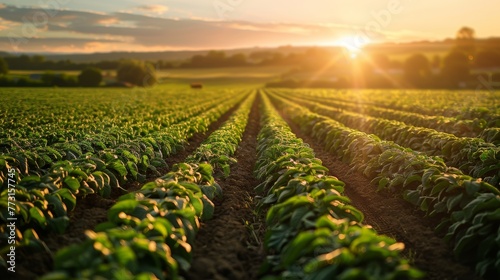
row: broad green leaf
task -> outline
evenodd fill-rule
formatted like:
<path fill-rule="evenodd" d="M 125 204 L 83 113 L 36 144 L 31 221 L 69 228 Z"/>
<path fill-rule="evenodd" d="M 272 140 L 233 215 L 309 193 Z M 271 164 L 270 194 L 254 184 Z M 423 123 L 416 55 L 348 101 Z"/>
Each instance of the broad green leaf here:
<path fill-rule="evenodd" d="M 48 220 L 48 224 L 50 228 L 56 232 L 56 233 L 61 234 L 65 232 L 70 223 L 70 221 L 69 217 L 65 216 L 61 216 L 61 217 L 52 218 Z"/>
<path fill-rule="evenodd" d="M 120 201 L 114 205 L 109 209 L 107 214 L 108 220 L 114 222 L 118 222 L 119 220 L 118 215 L 122 212 L 126 213 L 127 214 L 131 214 L 134 210 L 139 204 L 139 202 L 135 200 L 122 200 L 124 201 Z"/>
<path fill-rule="evenodd" d="M 113 160 L 115 161 L 110 162 L 107 166 L 108 169 L 116 171 L 120 176 L 126 176 L 127 174 L 127 170 L 125 166 L 122 161 L 118 160 Z"/>
<path fill-rule="evenodd" d="M 117 248 L 114 255 L 121 266 L 127 267 L 133 271 L 137 262 L 135 253 L 134 252 L 130 247 L 120 246 L 122 247 Z"/>
<path fill-rule="evenodd" d="M 78 193 L 78 189 L 80 188 L 80 183 L 76 178 L 72 177 L 67 177 L 64 181 L 65 185 L 73 192 L 71 193 Z"/>
<path fill-rule="evenodd" d="M 44 214 L 39 208 L 35 207 L 29 209 L 30 219 L 34 220 L 43 228 L 45 228 L 47 224 L 47 222 L 46 218 Z"/>
<path fill-rule="evenodd" d="M 59 195 L 66 206 L 66 208 L 70 211 L 74 210 L 74 209 L 76 205 L 76 197 L 70 190 L 66 189 L 60 189 L 53 193 Z"/>

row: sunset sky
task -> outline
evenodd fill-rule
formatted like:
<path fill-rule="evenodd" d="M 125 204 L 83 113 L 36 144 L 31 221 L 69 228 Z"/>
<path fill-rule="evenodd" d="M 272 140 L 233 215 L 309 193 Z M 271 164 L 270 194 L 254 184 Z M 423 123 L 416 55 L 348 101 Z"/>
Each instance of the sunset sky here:
<path fill-rule="evenodd" d="M 439 40 L 452 37 L 461 26 L 469 26 L 476 30 L 476 36 L 482 38 L 500 36 L 500 15 L 500 0 L 442 0 L 438 1 L 422 0 L 310 0 L 306 1 L 288 0 L 135 0 L 108 1 L 104 0 L 5 0 L 0 3 L 0 51 L 15 52 L 94 52 L 117 51 L 148 51 L 194 49 L 224 49 L 259 46 L 302 45 L 325 45 L 352 44 L 359 46 L 368 42 L 402 42 L 418 40 Z"/>

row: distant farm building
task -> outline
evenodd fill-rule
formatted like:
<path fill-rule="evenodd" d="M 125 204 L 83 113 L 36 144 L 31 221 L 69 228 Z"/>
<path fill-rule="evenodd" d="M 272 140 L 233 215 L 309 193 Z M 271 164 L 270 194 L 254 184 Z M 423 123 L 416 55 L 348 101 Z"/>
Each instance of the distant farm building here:
<path fill-rule="evenodd" d="M 200 83 L 191 83 L 191 88 L 194 89 L 202 89 L 203 87 L 204 86 Z"/>

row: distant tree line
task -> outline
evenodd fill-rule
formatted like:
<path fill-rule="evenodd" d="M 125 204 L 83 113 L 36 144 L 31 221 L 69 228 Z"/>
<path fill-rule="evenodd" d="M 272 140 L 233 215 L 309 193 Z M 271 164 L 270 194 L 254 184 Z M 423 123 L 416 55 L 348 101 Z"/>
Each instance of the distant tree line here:
<path fill-rule="evenodd" d="M 8 74 L 9 70 L 9 67 L 6 61 L 0 57 L 0 75 L 4 75 Z"/>
<path fill-rule="evenodd" d="M 20 77 L 8 77 L 5 75 L 0 75 L 0 87 L 55 87 L 53 86 L 62 87 L 77 87 L 81 86 L 86 87 L 95 87 L 100 85 L 103 79 L 103 77 L 100 69 L 90 67 L 81 71 L 81 73 L 77 76 L 72 76 L 65 73 L 55 73 L 51 71 L 45 71 L 44 73 L 37 75 L 37 78 L 28 77 L 24 76 Z"/>
<path fill-rule="evenodd" d="M 9 66 L 5 59 L 0 57 L 0 87 L 45 87 L 49 86 L 66 87 L 97 87 L 102 85 L 103 79 L 102 70 L 96 67 L 91 66 L 87 67 L 80 72 L 78 76 L 74 76 L 63 73 L 55 73 L 51 71 L 46 71 L 41 74 L 32 75 L 29 77 L 24 76 L 18 77 L 11 77 L 7 76 L 9 70 Z M 156 70 L 152 64 L 146 62 L 133 60 L 122 60 L 117 64 L 116 75 L 116 82 L 111 84 L 106 84 L 109 86 L 136 86 L 147 87 L 156 84 L 158 81 L 156 74 Z M 31 76 L 37 76 L 35 79 Z"/>
<path fill-rule="evenodd" d="M 211 51 L 204 55 L 196 55 L 191 58 L 188 62 L 183 63 L 178 67 L 183 68 L 206 68 L 229 67 L 241 67 L 253 65 L 247 59 L 246 55 L 240 53 L 229 56 L 227 56 L 225 52 L 221 51 Z"/>
<path fill-rule="evenodd" d="M 223 51 L 211 51 L 203 55 L 195 55 L 186 61 L 175 63 L 161 60 L 153 61 L 124 60 L 76 63 L 69 60 L 51 61 L 40 55 L 22 55 L 18 56 L 6 55 L 0 58 L 0 85 L 64 86 L 100 86 L 103 80 L 101 71 L 117 70 L 117 82 L 141 86 L 148 86 L 157 83 L 156 70 L 178 68 L 199 68 L 277 66 L 292 68 L 288 76 L 293 77 L 293 73 L 318 73 L 336 69 L 343 73 L 335 79 L 322 81 L 306 81 L 310 85 L 320 87 L 359 87 L 382 88 L 402 87 L 419 88 L 445 88 L 474 87 L 479 82 L 500 82 L 499 73 L 490 74 L 488 69 L 500 68 L 500 49 L 497 44 L 488 43 L 476 44 L 474 29 L 465 26 L 458 31 L 454 40 L 454 45 L 446 55 L 429 57 L 423 53 L 415 53 L 404 59 L 392 59 L 382 51 L 366 51 L 357 59 L 348 56 L 343 48 L 326 48 L 312 47 L 299 52 L 288 52 L 279 50 L 268 50 L 256 51 L 249 54 L 238 53 L 230 55 Z M 11 79 L 4 76 L 10 70 L 41 70 L 46 71 L 38 81 L 31 81 L 27 78 Z M 281 80 L 269 85 L 297 87 L 303 86 L 306 82 L 285 77 Z M 69 71 L 82 71 L 78 77 L 55 73 L 49 71 Z M 472 75 L 472 70 L 476 72 L 484 70 L 484 73 Z"/>
<path fill-rule="evenodd" d="M 475 33 L 473 29 L 468 27 L 463 27 L 457 33 L 454 47 L 446 54 L 442 60 L 438 58 L 434 58 L 432 62 L 423 54 L 415 54 L 406 59 L 403 66 L 405 82 L 407 86 L 418 88 L 446 87 L 448 88 L 477 86 L 478 81 L 478 75 L 472 75 L 472 70 L 481 71 L 487 71 L 487 69 L 500 68 L 500 50 L 497 48 L 489 48 L 477 50 L 475 39 Z M 500 82 L 500 73 L 494 73 L 491 80 Z M 487 75 L 487 73 L 480 73 L 479 76 L 483 75 Z M 489 80 L 489 77 L 482 80 L 484 81 Z M 436 68 L 440 71 L 435 72 Z"/>
<path fill-rule="evenodd" d="M 83 63 L 79 63 L 73 62 L 69 60 L 62 60 L 58 61 L 46 60 L 45 56 L 39 55 L 35 55 L 31 56 L 24 54 L 23 55 L 17 56 L 8 55 L 3 57 L 3 58 L 8 65 L 11 70 L 37 70 L 68 71 L 74 71 L 83 70 L 87 68 L 92 67 L 98 68 L 104 70 L 116 70 L 121 61 L 106 61 Z"/>

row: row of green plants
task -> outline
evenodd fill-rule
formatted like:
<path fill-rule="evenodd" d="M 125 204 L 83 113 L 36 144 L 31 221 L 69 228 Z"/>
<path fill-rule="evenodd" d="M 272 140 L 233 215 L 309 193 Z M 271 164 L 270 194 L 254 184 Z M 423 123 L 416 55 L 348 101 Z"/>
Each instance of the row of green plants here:
<path fill-rule="evenodd" d="M 303 99 L 293 99 L 315 112 L 332 118 L 340 122 L 349 127 L 368 133 L 372 133 L 385 140 L 392 141 L 402 146 L 426 153 L 428 155 L 442 157 L 447 165 L 458 168 L 467 174 L 476 178 L 480 178 L 500 189 L 500 148 L 491 143 L 486 143 L 483 139 L 477 138 L 458 137 L 451 134 L 435 131 L 437 130 L 420 127 L 414 127 L 398 121 L 384 119 L 367 116 L 358 113 L 346 112 L 335 107 L 326 106 L 315 102 L 307 101 Z"/>
<path fill-rule="evenodd" d="M 114 187 L 122 190 L 121 185 L 128 181 L 142 181 L 146 176 L 146 171 L 151 170 L 158 172 L 156 167 L 167 167 L 164 159 L 172 153 L 161 154 L 156 160 L 159 164 L 155 166 L 155 161 L 150 161 L 148 155 L 138 150 L 126 149 L 122 147 L 113 152 L 100 153 L 98 158 L 88 154 L 84 155 L 79 159 L 55 162 L 48 172 L 42 175 L 33 175 L 16 179 L 15 190 L 16 200 L 9 205 L 8 199 L 9 195 L 6 183 L 0 194 L 0 211 L 2 222 L 0 229 L 0 240 L 6 240 L 9 236 L 7 222 L 9 207 L 14 207 L 17 219 L 17 225 L 19 229 L 33 229 L 37 231 L 63 233 L 70 223 L 68 214 L 76 205 L 77 198 L 93 193 L 108 197 Z M 179 148 L 195 133 L 208 130 L 209 125 L 234 106 L 234 102 L 239 102 L 239 98 L 234 98 L 233 102 L 226 102 L 187 121 L 173 126 L 169 129 L 166 140 L 168 145 Z M 13 157 L 3 156 L 0 160 L 2 175 L 7 176 L 7 170 L 14 169 L 16 174 L 20 173 L 20 165 Z M 23 236 L 19 231 L 16 235 L 19 244 L 23 243 Z M 164 149 L 163 143 L 154 143 L 159 150 Z M 2 253 L 9 246 L 2 246 Z"/>
<path fill-rule="evenodd" d="M 350 111 L 367 115 L 374 117 L 400 121 L 406 124 L 414 126 L 430 128 L 443 132 L 453 134 L 460 137 L 478 137 L 488 125 L 495 125 L 492 123 L 488 123 L 483 119 L 459 119 L 452 117 L 424 115 L 422 114 L 392 109 L 384 108 L 373 105 L 362 104 L 358 103 L 354 100 L 349 101 L 343 101 L 322 97 L 317 97 L 309 95 L 309 91 L 277 91 L 272 93 L 274 93 L 294 96 L 327 105 L 331 107 L 340 108 L 344 111 Z"/>
<path fill-rule="evenodd" d="M 428 156 L 388 141 L 382 141 L 377 137 L 349 128 L 338 122 L 312 112 L 301 106 L 281 98 L 275 98 L 276 104 L 296 123 L 306 132 L 322 143 L 327 150 L 352 166 L 352 171 L 363 174 L 381 191 L 385 190 L 400 193 L 406 200 L 415 205 L 429 216 L 441 217 L 441 222 L 435 230 L 445 233 L 458 260 L 475 266 L 477 274 L 488 279 L 500 276 L 500 241 L 500 217 L 499 213 L 500 191 L 490 184 L 481 180 L 464 174 L 458 169 L 447 166 L 441 158 Z"/>
<path fill-rule="evenodd" d="M 256 93 L 253 93 L 241 106 L 241 108 L 232 116 L 228 122 L 219 129 L 210 135 L 210 137 L 199 146 L 191 155 L 186 158 L 185 162 L 207 162 L 217 170 L 222 171 L 224 176 L 227 177 L 230 171 L 230 165 L 236 163 L 236 159 L 229 156 L 235 153 L 239 143 L 241 141 L 248 122 L 248 116 L 256 97 Z"/>
<path fill-rule="evenodd" d="M 479 136 L 482 140 L 483 138 L 485 142 L 492 143 L 497 146 L 500 146 L 500 128 L 498 127 L 494 127 L 492 128 L 488 128 L 484 130 L 483 131 Z"/>
<path fill-rule="evenodd" d="M 95 104 L 89 108 L 82 110 L 78 109 L 71 114 L 79 117 L 72 117 L 72 126 L 66 127 L 65 121 L 54 121 L 54 111 L 56 116 L 64 113 L 64 106 L 58 106 L 59 110 L 49 111 L 51 114 L 44 113 L 43 102 L 39 102 L 42 109 L 30 108 L 55 129 L 45 130 L 46 126 L 36 126 L 31 129 L 53 133 L 59 133 L 63 136 L 43 138 L 43 133 L 29 139 L 29 145 L 20 145 L 23 139 L 12 136 L 4 138 L 3 153 L 11 162 L 11 166 L 18 166 L 16 174 L 18 181 L 26 176 L 34 175 L 40 177 L 51 173 L 54 168 L 59 168 L 55 164 L 65 160 L 69 164 L 82 161 L 94 165 L 102 165 L 102 160 L 116 172 L 106 172 L 113 182 L 118 182 L 114 177 L 119 174 L 118 179 L 125 175 L 140 181 L 148 171 L 155 172 L 158 167 L 165 166 L 164 158 L 173 153 L 183 144 L 186 124 L 193 131 L 203 130 L 207 118 L 202 114 L 220 105 L 221 101 L 217 99 L 205 101 L 200 100 L 201 104 L 194 104 L 180 100 L 184 105 L 168 104 L 167 108 L 163 109 L 164 100 L 160 99 L 157 105 L 147 110 L 141 106 L 137 107 L 130 106 L 124 96 L 118 95 L 112 95 L 125 103 L 115 107 L 102 95 L 97 95 Z M 67 100 L 59 95 L 54 96 L 48 95 L 39 98 L 43 99 Z M 4 189 L 5 172 L 0 173 L 0 184 Z M 101 113 L 114 115 L 106 119 Z M 196 118 L 197 124 L 192 118 L 198 115 L 203 115 Z M 143 103 L 144 96 L 136 103 Z M 234 102 L 244 96 L 236 96 Z M 128 99 L 134 96 L 130 91 Z M 225 103 L 233 103 L 226 98 Z M 74 128 L 79 125 L 79 129 Z"/>
<path fill-rule="evenodd" d="M 116 126 L 143 124 L 149 126 L 155 125 L 168 126 L 172 118 L 176 119 L 187 113 L 193 106 L 215 101 L 214 99 L 224 100 L 223 94 L 235 95 L 233 91 L 208 91 L 203 95 L 188 91 L 168 89 L 143 90 L 123 89 L 101 89 L 97 91 L 93 89 L 46 89 L 42 91 L 25 89 L 6 89 L 1 93 L 3 101 L 0 105 L 0 138 L 17 137 L 23 137 L 28 139 L 39 136 L 49 141 L 53 140 L 57 142 L 58 138 L 43 137 L 53 135 L 52 130 L 57 129 L 68 131 L 68 135 L 64 134 L 60 137 L 76 137 L 87 134 L 100 134 Z"/>
<path fill-rule="evenodd" d="M 213 120 L 213 116 L 208 118 L 207 112 L 214 110 L 225 110 L 240 100 L 244 96 L 238 96 L 224 102 L 193 106 L 197 110 L 192 110 L 192 114 L 187 115 L 182 119 L 165 128 L 158 128 L 139 135 L 122 132 L 112 135 L 105 133 L 89 136 L 85 141 L 56 143 L 50 146 L 43 146 L 37 147 L 32 150 L 20 149 L 14 149 L 9 153 L 5 153 L 18 163 L 19 167 L 17 174 L 21 177 L 32 175 L 42 176 L 50 172 L 52 165 L 63 160 L 73 161 L 92 157 L 99 158 L 103 160 L 114 157 L 120 160 L 133 174 L 144 171 L 141 165 L 155 167 L 164 165 L 163 158 L 174 152 L 184 142 L 186 133 L 194 133 L 206 128 L 206 121 Z M 123 131 L 131 127 L 123 124 Z M 0 184 L 4 181 L 4 177 L 0 177 Z M 139 170 L 135 165 L 139 164 Z"/>
<path fill-rule="evenodd" d="M 213 210 L 212 196 L 220 190 L 212 176 L 212 170 L 209 164 L 192 165 L 188 164 L 177 164 L 169 173 L 153 182 L 145 185 L 138 191 L 121 196 L 115 205 L 109 209 L 107 222 L 100 224 L 93 230 L 86 231 L 87 239 L 82 243 L 69 246 L 58 251 L 54 258 L 54 271 L 41 279 L 52 279 L 178 279 L 180 270 L 188 269 L 192 254 L 191 245 L 200 226 L 199 219 L 209 218 Z"/>
<path fill-rule="evenodd" d="M 89 150 L 110 145 L 116 146 L 117 142 L 145 136 L 162 130 L 211 108 L 226 99 L 212 93 L 202 97 L 186 96 L 191 102 L 186 101 L 176 94 L 154 95 L 150 98 L 158 98 L 158 103 L 150 104 L 146 97 L 139 97 L 133 98 L 116 93 L 111 95 L 117 99 L 109 100 L 99 95 L 95 96 L 94 103 L 89 103 L 88 99 L 79 104 L 79 100 L 58 99 L 59 95 L 49 95 L 44 99 L 26 102 L 20 111 L 14 110 L 7 107 L 5 115 L 0 121 L 2 125 L 0 129 L 0 151 L 4 153 L 14 153 L 20 151 L 26 151 L 39 152 L 38 149 L 48 147 L 58 148 L 70 144 L 79 146 L 78 150 Z M 163 100 L 168 97 L 181 99 L 177 105 Z M 80 105 L 78 106 L 68 106 L 62 102 Z M 12 107 L 17 106 L 10 103 Z"/>
<path fill-rule="evenodd" d="M 108 221 L 96 226 L 95 230 L 86 232 L 87 240 L 80 244 L 76 244 L 62 249 L 55 255 L 54 272 L 44 276 L 43 280 L 56 279 L 180 279 L 180 273 L 189 269 L 192 256 L 192 245 L 196 234 L 200 227 L 200 220 L 207 220 L 212 218 L 214 211 L 213 198 L 222 195 L 222 190 L 214 179 L 214 169 L 226 168 L 216 159 L 220 156 L 231 157 L 235 151 L 245 129 L 251 106 L 255 98 L 255 94 L 251 94 L 233 115 L 221 128 L 210 135 L 199 148 L 182 163 L 176 164 L 169 173 L 143 186 L 140 190 L 121 196 L 115 205 L 108 210 Z M 209 156 L 199 156 L 206 152 L 207 145 L 225 146 L 225 148 L 217 154 Z"/>
<path fill-rule="evenodd" d="M 432 116 L 441 116 L 454 118 L 458 120 L 473 120 L 477 119 L 481 122 L 491 123 L 487 127 L 496 127 L 500 126 L 500 110 L 497 105 L 500 97 L 500 92 L 496 91 L 476 90 L 474 91 L 468 90 L 379 90 L 365 89 L 367 90 L 310 90 L 306 93 L 308 95 L 349 102 L 355 102 L 359 104 L 368 105 L 408 112 L 417 113 Z"/>
<path fill-rule="evenodd" d="M 344 183 L 332 176 L 328 176 L 328 171 L 314 155 L 313 150 L 294 135 L 290 128 L 275 110 L 267 97 L 263 94 L 262 120 L 262 129 L 258 136 L 257 161 L 254 169 L 256 176 L 263 182 L 255 189 L 264 195 L 259 202 L 260 210 L 269 207 L 266 218 L 266 232 L 264 242 L 265 249 L 268 255 L 261 270 L 264 279 L 416 279 L 424 276 L 421 272 L 411 266 L 400 255 L 405 245 L 385 236 L 379 235 L 370 227 L 362 224 L 363 214 L 351 205 L 349 198 L 343 195 Z"/>

